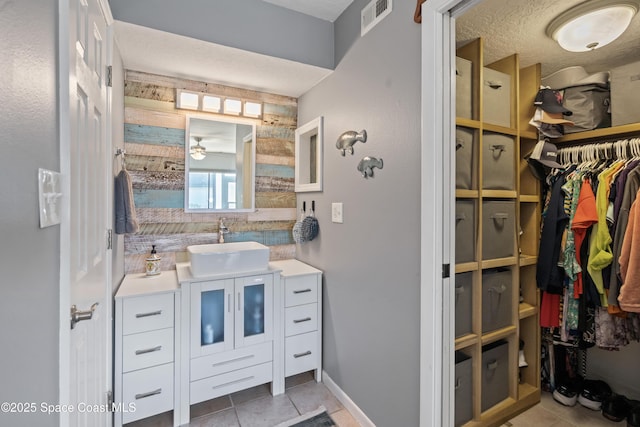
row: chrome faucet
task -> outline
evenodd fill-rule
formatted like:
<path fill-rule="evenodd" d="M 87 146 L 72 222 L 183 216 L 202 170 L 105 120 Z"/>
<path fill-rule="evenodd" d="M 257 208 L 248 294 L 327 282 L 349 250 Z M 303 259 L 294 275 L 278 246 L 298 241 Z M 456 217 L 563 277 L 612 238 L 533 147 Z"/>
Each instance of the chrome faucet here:
<path fill-rule="evenodd" d="M 223 221 L 227 220 L 225 219 L 227 218 L 221 218 L 219 221 L 218 239 L 218 243 L 224 243 L 224 235 L 230 232 L 229 227 L 225 226 Z"/>

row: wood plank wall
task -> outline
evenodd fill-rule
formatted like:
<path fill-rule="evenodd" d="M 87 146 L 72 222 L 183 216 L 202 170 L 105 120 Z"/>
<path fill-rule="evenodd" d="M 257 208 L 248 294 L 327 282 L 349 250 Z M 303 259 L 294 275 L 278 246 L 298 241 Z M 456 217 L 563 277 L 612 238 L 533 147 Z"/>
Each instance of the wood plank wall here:
<path fill-rule="evenodd" d="M 297 99 L 288 97 L 213 84 L 126 70 L 125 75 L 125 125 L 124 136 L 126 156 L 126 167 L 132 177 L 136 212 L 140 227 L 139 233 L 125 235 L 125 273 L 145 272 L 144 261 L 149 255 L 151 247 L 155 243 L 163 270 L 175 269 L 175 263 L 187 260 L 186 247 L 191 244 L 217 243 L 219 218 L 224 218 L 231 232 L 225 236 L 225 241 L 257 241 L 270 247 L 272 260 L 295 258 L 295 247 L 291 232 L 296 219 L 296 201 L 294 189 L 294 132 L 297 125 Z M 175 88 L 262 101 L 264 106 L 263 118 L 257 120 L 255 213 L 184 213 L 184 177 L 186 116 L 195 112 L 175 109 Z M 201 116 L 215 118 L 218 114 L 196 113 Z"/>

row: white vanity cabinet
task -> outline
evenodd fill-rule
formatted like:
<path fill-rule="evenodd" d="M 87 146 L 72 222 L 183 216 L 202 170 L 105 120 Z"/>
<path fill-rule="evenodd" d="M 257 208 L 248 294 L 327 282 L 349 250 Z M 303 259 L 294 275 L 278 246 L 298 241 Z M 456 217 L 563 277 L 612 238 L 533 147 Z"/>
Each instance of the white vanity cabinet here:
<path fill-rule="evenodd" d="M 308 371 L 315 370 L 315 380 L 320 382 L 322 369 L 322 271 L 296 260 L 283 260 L 270 263 L 271 268 L 280 270 L 280 277 L 283 296 L 282 309 L 283 328 L 281 332 L 283 336 L 284 372 L 285 377 Z"/>
<path fill-rule="evenodd" d="M 114 367 L 114 402 L 121 410 L 114 412 L 114 421 L 117 426 L 178 408 L 179 396 L 174 386 L 177 382 L 178 362 L 174 343 L 180 342 L 178 323 L 180 311 L 178 283 L 175 271 L 166 271 L 156 276 L 147 276 L 143 274 L 126 275 L 115 296 Z M 179 416 L 174 412 L 174 425 L 178 425 Z"/>
<path fill-rule="evenodd" d="M 276 395 L 284 392 L 279 339 L 275 332 L 281 323 L 279 304 L 281 296 L 279 271 L 271 269 L 252 273 L 225 273 L 208 277 L 193 277 L 188 263 L 177 263 L 176 267 L 182 295 L 182 331 L 183 341 L 180 346 L 182 362 L 180 369 L 180 392 L 183 397 L 180 412 L 182 424 L 189 423 L 190 405 L 270 382 L 272 394 Z"/>
<path fill-rule="evenodd" d="M 189 284 L 190 300 L 190 404 L 197 403 L 257 385 L 272 381 L 273 375 L 273 273 L 215 280 L 193 282 Z"/>

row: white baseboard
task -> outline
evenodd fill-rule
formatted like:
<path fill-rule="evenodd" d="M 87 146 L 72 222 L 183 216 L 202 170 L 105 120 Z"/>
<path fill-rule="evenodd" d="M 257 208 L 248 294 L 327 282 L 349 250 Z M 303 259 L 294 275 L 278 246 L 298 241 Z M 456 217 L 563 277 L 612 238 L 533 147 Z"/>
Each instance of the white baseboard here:
<path fill-rule="evenodd" d="M 329 376 L 323 369 L 322 374 L 322 379 L 324 384 L 359 423 L 363 427 L 376 427 L 375 425 L 366 415 L 351 399 Z"/>

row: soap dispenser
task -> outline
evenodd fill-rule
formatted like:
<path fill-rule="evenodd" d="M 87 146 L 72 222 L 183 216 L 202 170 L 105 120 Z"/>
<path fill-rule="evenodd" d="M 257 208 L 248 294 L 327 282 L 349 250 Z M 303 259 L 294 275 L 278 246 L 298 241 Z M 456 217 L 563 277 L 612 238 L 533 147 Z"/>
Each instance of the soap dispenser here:
<path fill-rule="evenodd" d="M 160 270 L 160 264 L 161 258 L 157 254 L 155 247 L 155 245 L 152 245 L 152 249 L 150 255 L 146 260 L 146 276 L 152 276 L 159 275 L 161 271 Z"/>

